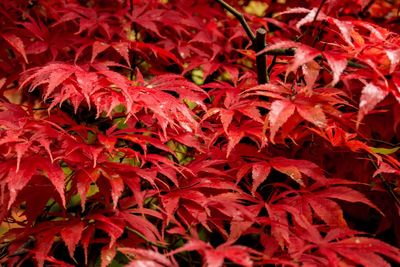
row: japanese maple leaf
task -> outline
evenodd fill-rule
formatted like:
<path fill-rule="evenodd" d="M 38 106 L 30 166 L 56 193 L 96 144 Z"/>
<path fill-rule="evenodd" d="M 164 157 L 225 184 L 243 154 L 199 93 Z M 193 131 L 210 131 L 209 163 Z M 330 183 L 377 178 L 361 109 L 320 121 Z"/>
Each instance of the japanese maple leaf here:
<path fill-rule="evenodd" d="M 329 240 L 330 236 L 329 233 L 326 238 L 329 243 L 321 244 L 319 248 L 322 254 L 325 254 L 331 264 L 339 264 L 339 257 L 343 257 L 352 262 L 366 267 L 381 266 L 393 266 L 384 258 L 392 259 L 395 262 L 400 262 L 400 253 L 398 249 L 376 239 L 364 237 L 351 237 L 337 241 Z"/>
<path fill-rule="evenodd" d="M 164 255 L 159 253 L 156 251 L 148 249 L 135 248 L 127 247 L 119 247 L 118 250 L 124 254 L 135 258 L 126 266 L 136 267 L 134 266 L 158 266 L 173 267 L 178 266 L 174 263 Z"/>
<path fill-rule="evenodd" d="M 246 247 L 238 245 L 224 244 L 221 245 L 216 248 L 214 248 L 209 244 L 200 240 L 192 239 L 182 247 L 172 252 L 174 254 L 179 253 L 185 251 L 190 251 L 194 250 L 198 251 L 203 254 L 205 259 L 205 263 L 209 266 L 218 267 L 223 265 L 225 257 L 236 264 L 243 266 L 253 266 L 253 262 L 251 259 L 250 253 L 254 251 Z"/>

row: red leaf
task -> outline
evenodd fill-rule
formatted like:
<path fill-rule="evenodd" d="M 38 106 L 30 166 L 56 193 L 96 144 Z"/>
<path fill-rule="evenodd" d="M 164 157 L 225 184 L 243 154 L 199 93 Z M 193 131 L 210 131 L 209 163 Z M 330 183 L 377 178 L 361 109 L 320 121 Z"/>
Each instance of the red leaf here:
<path fill-rule="evenodd" d="M 287 175 L 292 179 L 298 183 L 303 186 L 305 185 L 302 179 L 302 177 L 301 173 L 296 166 L 283 164 L 274 162 L 272 162 L 271 165 L 274 168 L 280 172 L 281 172 Z"/>
<path fill-rule="evenodd" d="M 346 21 L 342 21 L 334 18 L 328 17 L 327 20 L 330 24 L 331 23 L 335 24 L 338 28 L 340 32 L 342 37 L 346 42 L 349 45 L 353 48 L 354 48 L 354 44 L 352 42 L 351 36 L 351 32 L 353 27 L 351 23 Z"/>
<path fill-rule="evenodd" d="M 311 95 L 312 94 L 312 90 L 319 76 L 320 68 L 319 64 L 313 60 L 303 65 L 302 66 L 302 71 L 304 74 L 304 78 L 306 83 L 306 87 L 303 89 L 302 90 Z"/>
<path fill-rule="evenodd" d="M 21 159 L 24 153 L 25 154 L 28 150 L 29 148 L 32 144 L 29 142 L 22 142 L 24 143 L 19 143 L 15 145 L 15 149 L 17 156 L 17 161 L 16 172 L 18 172 L 19 171 Z"/>
<path fill-rule="evenodd" d="M 222 245 L 216 249 L 219 251 L 223 251 L 225 258 L 227 258 L 233 262 L 242 266 L 249 267 L 254 266 L 249 254 L 250 249 L 248 247 L 240 246 L 226 246 L 226 247 Z"/>
<path fill-rule="evenodd" d="M 317 181 L 324 183 L 326 180 L 321 169 L 315 164 L 309 161 L 303 160 L 298 160 L 290 159 L 282 157 L 276 157 L 271 159 L 270 163 L 272 167 L 281 172 L 286 174 L 297 182 L 301 185 L 305 185 L 304 184 L 301 174 L 301 172 Z"/>
<path fill-rule="evenodd" d="M 361 193 L 350 188 L 346 187 L 331 187 L 321 192 L 314 192 L 314 195 L 319 196 L 326 198 L 334 198 L 353 203 L 357 202 L 365 204 L 371 207 L 380 212 L 379 208 L 375 205 L 369 200 Z"/>
<path fill-rule="evenodd" d="M 126 247 L 128 248 L 118 248 L 118 251 L 122 252 L 124 254 L 133 256 L 136 260 L 131 261 L 128 266 L 134 267 L 161 266 L 169 267 L 170 266 L 172 267 L 177 265 L 174 264 L 164 255 L 152 250 L 148 250 L 137 248 L 130 248 Z"/>
<path fill-rule="evenodd" d="M 376 105 L 384 99 L 388 93 L 387 91 L 384 91 L 380 88 L 371 83 L 369 83 L 364 86 L 362 92 L 359 105 L 360 111 L 359 109 L 357 120 L 357 128 L 364 116 L 374 109 Z"/>
<path fill-rule="evenodd" d="M 91 170 L 81 169 L 83 170 L 78 170 L 76 173 L 75 178 L 77 182 L 77 189 L 81 199 L 81 207 L 83 211 L 85 210 L 85 206 L 87 194 L 89 190 L 91 183 L 96 181 L 100 174 L 100 172 L 96 169 Z"/>
<path fill-rule="evenodd" d="M 42 229 L 42 231 L 36 235 L 35 234 L 36 241 L 36 245 L 34 251 L 35 257 L 37 262 L 37 266 L 41 267 L 45 265 L 44 264 L 45 260 L 49 257 L 48 254 L 55 240 L 55 237 L 58 230 L 55 226 L 54 228 L 50 229 L 48 228 Z"/>
<path fill-rule="evenodd" d="M 90 217 L 90 219 L 92 219 L 96 221 L 96 228 L 100 229 L 107 233 L 110 238 L 109 246 L 107 247 L 111 248 L 114 247 L 116 240 L 123 234 L 124 230 L 124 226 L 121 221 L 118 217 L 118 221 L 114 221 L 112 217 L 110 218 L 105 216 L 101 214 L 96 214 Z"/>
<path fill-rule="evenodd" d="M 274 142 L 274 138 L 276 133 L 281 126 L 287 121 L 289 117 L 293 115 L 295 108 L 294 104 L 292 102 L 285 100 L 277 100 L 272 103 L 270 112 L 268 117 L 270 125 L 270 136 L 271 142 L 275 143 Z"/>
<path fill-rule="evenodd" d="M 100 257 L 101 263 L 101 267 L 106 267 L 110 265 L 114 258 L 116 254 L 116 250 L 115 246 L 110 247 L 106 246 L 102 248 L 101 253 L 101 259 Z"/>
<path fill-rule="evenodd" d="M 389 50 L 385 50 L 386 54 L 390 61 L 390 73 L 394 72 L 400 61 L 400 49 L 395 50 L 391 50 L 387 49 Z"/>
<path fill-rule="evenodd" d="M 316 8 L 311 9 L 309 12 L 306 16 L 296 23 L 296 28 L 300 29 L 304 24 L 309 23 L 314 21 L 318 21 L 320 19 L 316 16 L 318 15 L 320 18 L 322 14 L 323 17 L 323 14 Z M 282 12 L 285 13 L 289 13 L 287 12 L 294 13 L 294 9 L 290 9 L 286 12 Z M 302 13 L 300 9 L 299 11 L 297 7 L 297 12 L 295 13 Z M 319 12 L 318 14 L 316 13 Z"/>
<path fill-rule="evenodd" d="M 122 42 L 118 43 L 112 44 L 112 46 L 116 52 L 117 52 L 122 56 L 129 66 L 130 68 L 131 64 L 130 66 L 129 49 L 129 43 L 125 42 Z"/>
<path fill-rule="evenodd" d="M 388 164 L 384 162 L 381 162 L 378 169 L 375 171 L 373 175 L 374 177 L 380 174 L 385 173 L 393 173 L 400 174 L 400 171 L 392 167 Z"/>
<path fill-rule="evenodd" d="M 161 198 L 167 217 L 166 224 L 168 225 L 170 221 L 170 220 L 174 218 L 174 214 L 178 207 L 179 200 L 180 198 L 178 194 L 174 192 L 171 192 Z"/>
<path fill-rule="evenodd" d="M 252 174 L 253 180 L 252 189 L 251 191 L 254 196 L 255 192 L 260 184 L 265 180 L 270 172 L 271 168 L 271 167 L 268 163 L 262 162 L 257 163 L 253 164 L 252 169 Z"/>
<path fill-rule="evenodd" d="M 301 45 L 297 47 L 292 64 L 288 67 L 286 71 L 286 75 L 293 71 L 297 71 L 298 67 L 303 65 L 311 61 L 321 53 L 318 50 L 308 46 L 304 45 Z"/>
<path fill-rule="evenodd" d="M 365 237 L 354 237 L 329 244 L 329 247 L 339 254 L 351 260 L 356 263 L 367 267 L 382 266 L 390 266 L 390 264 L 379 255 L 383 255 L 393 260 L 398 263 L 400 263 L 400 253 L 398 249 L 387 244 L 379 240 Z M 363 255 L 363 257 L 359 256 Z"/>
<path fill-rule="evenodd" d="M 89 246 L 95 231 L 95 227 L 93 225 L 89 225 L 84 231 L 82 234 L 81 241 L 82 246 L 83 248 L 85 259 L 85 265 L 87 265 L 88 264 Z"/>
<path fill-rule="evenodd" d="M 138 216 L 124 212 L 125 213 L 121 213 L 121 215 L 124 219 L 130 226 L 132 228 L 139 232 L 141 234 L 142 234 L 146 241 L 149 241 L 153 243 L 159 243 L 162 238 L 157 228 L 145 218 L 144 217 Z"/>
<path fill-rule="evenodd" d="M 309 105 L 297 105 L 296 103 L 296 109 L 303 118 L 308 121 L 320 128 L 323 128 L 327 126 L 327 123 L 326 118 L 321 106 L 317 104 L 313 106 Z"/>
<path fill-rule="evenodd" d="M 327 52 L 323 52 L 323 56 L 326 58 L 327 62 L 333 73 L 333 78 L 331 84 L 332 87 L 336 85 L 339 80 L 341 75 L 347 66 L 347 61 L 346 57 L 340 54 L 335 54 Z"/>
<path fill-rule="evenodd" d="M 62 206 L 64 207 L 66 206 L 66 202 L 64 193 L 65 183 L 65 176 L 61 168 L 57 164 L 53 164 L 47 161 L 40 161 L 42 162 L 37 162 L 38 168 L 42 169 L 47 175 L 48 178 L 54 186 L 60 197 L 62 202 Z"/>
<path fill-rule="evenodd" d="M 234 111 L 224 109 L 220 109 L 220 116 L 221 120 L 225 133 L 229 134 L 228 133 L 228 129 L 231 122 L 233 118 L 234 112 Z"/>
<path fill-rule="evenodd" d="M 343 213 L 341 207 L 335 202 L 328 199 L 322 198 L 308 197 L 310 198 L 307 198 L 308 203 L 312 208 L 317 215 L 326 223 L 331 226 L 338 227 L 345 227 L 348 225 L 347 224 L 343 216 Z"/>
<path fill-rule="evenodd" d="M 26 55 L 24 43 L 23 42 L 19 37 L 12 33 L 2 33 L 1 35 L 16 51 L 21 54 L 24 59 L 27 64 L 28 62 L 28 60 Z"/>
<path fill-rule="evenodd" d="M 69 253 L 71 258 L 74 258 L 74 253 L 75 249 L 81 238 L 82 233 L 84 229 L 84 223 L 80 221 L 75 223 L 74 221 L 71 221 L 67 226 L 62 229 L 60 233 L 61 237 L 64 241 L 68 248 Z"/>
<path fill-rule="evenodd" d="M 234 148 L 240 141 L 244 136 L 245 138 L 245 133 L 242 129 L 238 128 L 235 127 L 235 128 L 229 131 L 228 136 L 228 140 L 227 157 L 228 157 Z"/>
<path fill-rule="evenodd" d="M 95 58 L 96 58 L 98 54 L 106 50 L 106 49 L 111 46 L 103 42 L 95 41 L 92 46 L 92 53 L 91 58 L 91 62 L 92 64 Z"/>
<path fill-rule="evenodd" d="M 124 183 L 122 178 L 116 175 L 112 175 L 114 176 L 108 177 L 109 178 L 108 180 L 111 185 L 112 192 L 111 194 L 113 201 L 113 208 L 116 209 L 118 202 L 118 200 L 122 193 L 124 189 Z"/>

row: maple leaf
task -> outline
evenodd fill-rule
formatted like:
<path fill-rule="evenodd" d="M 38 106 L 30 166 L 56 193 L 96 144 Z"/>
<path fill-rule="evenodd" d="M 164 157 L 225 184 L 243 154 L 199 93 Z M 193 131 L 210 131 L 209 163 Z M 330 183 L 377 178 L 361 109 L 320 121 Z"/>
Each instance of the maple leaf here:
<path fill-rule="evenodd" d="M 385 98 L 388 93 L 389 92 L 385 91 L 371 83 L 365 85 L 362 91 L 359 107 L 360 109 L 358 115 L 357 122 L 357 126 L 359 125 L 364 116 L 374 109 L 375 106 L 381 101 Z"/>
<path fill-rule="evenodd" d="M 109 247 L 106 246 L 102 248 L 101 253 L 101 267 L 106 267 L 110 265 L 114 258 L 117 252 L 115 246 Z"/>
<path fill-rule="evenodd" d="M 326 58 L 327 62 L 333 73 L 333 78 L 331 84 L 333 86 L 335 86 L 340 79 L 340 75 L 342 74 L 345 69 L 347 65 L 347 61 L 346 57 L 338 53 L 336 54 L 331 53 L 327 52 L 323 52 L 323 56 Z"/>
<path fill-rule="evenodd" d="M 336 242 L 332 242 L 322 246 L 327 247 L 336 253 L 344 257 L 357 264 L 368 267 L 377 266 L 377 264 L 380 266 L 392 266 L 380 255 L 383 255 L 397 262 L 400 262 L 400 254 L 397 248 L 395 248 L 381 241 L 375 239 L 364 237 L 353 237 L 345 239 Z M 358 253 L 353 253 L 357 251 L 361 252 L 361 253 L 366 256 L 360 257 Z"/>
<path fill-rule="evenodd" d="M 271 129 L 270 127 L 271 137 L 270 135 L 271 142 L 274 142 L 274 138 L 276 133 L 281 126 L 287 121 L 290 116 L 292 116 L 295 110 L 295 106 L 291 101 L 281 100 L 277 100 L 272 103 L 270 112 L 268 118 L 269 122 Z"/>
<path fill-rule="evenodd" d="M 79 221 L 74 224 L 69 223 L 67 227 L 63 228 L 60 233 L 61 237 L 67 245 L 69 253 L 71 258 L 74 258 L 74 253 L 75 249 L 79 242 L 81 238 L 82 233 L 85 227 L 83 222 Z"/>
<path fill-rule="evenodd" d="M 20 37 L 19 37 L 12 33 L 2 33 L 1 35 L 17 52 L 21 54 L 24 59 L 26 63 L 28 63 L 28 59 L 27 58 L 24 44 Z"/>
<path fill-rule="evenodd" d="M 252 174 L 253 180 L 252 189 L 251 191 L 253 195 L 258 187 L 267 177 L 270 172 L 271 168 L 272 167 L 268 164 L 264 162 L 259 162 L 261 163 L 257 163 L 252 166 Z"/>
<path fill-rule="evenodd" d="M 302 173 L 310 177 L 319 182 L 325 183 L 326 179 L 324 175 L 322 170 L 315 164 L 309 161 L 303 160 L 299 160 L 291 159 L 280 157 L 276 157 L 271 159 L 270 163 L 272 167 L 279 171 L 288 175 L 292 179 L 301 185 L 305 185 L 304 184 L 301 174 Z"/>
<path fill-rule="evenodd" d="M 240 246 L 239 245 L 223 244 L 215 248 L 208 244 L 200 240 L 192 239 L 182 247 L 172 252 L 174 254 L 179 253 L 185 251 L 190 251 L 195 250 L 200 252 L 204 254 L 205 259 L 205 263 L 209 266 L 217 267 L 222 266 L 225 258 L 227 258 L 233 262 L 242 266 L 253 266 L 253 263 L 250 257 L 250 253 L 252 250 L 246 247 Z"/>
<path fill-rule="evenodd" d="M 118 248 L 118 252 L 119 251 L 126 255 L 130 256 L 134 258 L 127 266 L 135 267 L 136 266 L 169 266 L 174 267 L 172 266 L 177 266 L 176 264 L 172 262 L 164 255 L 152 250 L 148 250 L 137 248 L 122 247 Z"/>

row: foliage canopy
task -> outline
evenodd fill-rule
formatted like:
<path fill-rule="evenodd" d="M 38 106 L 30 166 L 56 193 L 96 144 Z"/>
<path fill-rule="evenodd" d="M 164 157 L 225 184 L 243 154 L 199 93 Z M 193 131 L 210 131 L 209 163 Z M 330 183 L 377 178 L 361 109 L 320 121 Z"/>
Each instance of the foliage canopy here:
<path fill-rule="evenodd" d="M 128 1 L 30 0 L 0 1 L 0 217 L 2 221 L 0 243 L 0 264 L 7 266 L 212 266 L 235 264 L 241 266 L 388 266 L 400 263 L 400 209 L 399 194 L 400 50 L 399 1 L 360 1 L 312 0 L 292 1 L 132 0 Z"/>

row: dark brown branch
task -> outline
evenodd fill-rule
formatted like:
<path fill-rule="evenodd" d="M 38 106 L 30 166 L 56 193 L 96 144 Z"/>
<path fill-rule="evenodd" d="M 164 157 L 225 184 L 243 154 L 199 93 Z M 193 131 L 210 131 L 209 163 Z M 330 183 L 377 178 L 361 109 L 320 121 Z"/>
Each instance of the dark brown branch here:
<path fill-rule="evenodd" d="M 256 53 L 263 50 L 266 46 L 265 38 L 267 33 L 265 29 L 261 28 L 257 30 L 255 35 L 245 19 L 244 15 L 228 4 L 222 0 L 216 0 L 222 7 L 233 15 L 238 19 L 246 33 L 249 39 L 251 40 L 253 49 Z M 257 76 L 258 80 L 258 84 L 264 84 L 269 82 L 269 74 L 267 66 L 266 54 L 261 54 L 256 56 Z"/>
<path fill-rule="evenodd" d="M 269 82 L 269 77 L 267 69 L 267 63 L 266 56 L 265 54 L 261 54 L 256 56 L 257 76 L 258 80 L 258 84 L 264 84 Z M 265 38 L 266 34 L 267 33 L 265 29 L 261 28 L 259 28 L 256 33 L 256 37 L 254 45 L 254 49 L 256 53 L 262 50 L 266 47 L 266 42 Z"/>
<path fill-rule="evenodd" d="M 365 5 L 361 12 L 360 11 L 361 16 L 366 16 L 366 14 L 370 7 L 374 4 L 375 0 L 370 0 L 367 5 Z"/>
<path fill-rule="evenodd" d="M 265 55 L 282 56 L 294 56 L 296 50 L 294 49 L 296 48 L 288 48 L 286 49 L 277 49 L 269 50 L 260 54 L 261 55 Z"/>
<path fill-rule="evenodd" d="M 230 5 L 225 2 L 226 1 L 221 0 L 217 0 L 215 1 L 222 5 L 222 7 L 232 14 L 233 15 L 238 19 L 246 33 L 249 38 L 252 42 L 254 44 L 256 38 L 253 32 L 245 19 L 244 15 L 238 11 Z"/>

